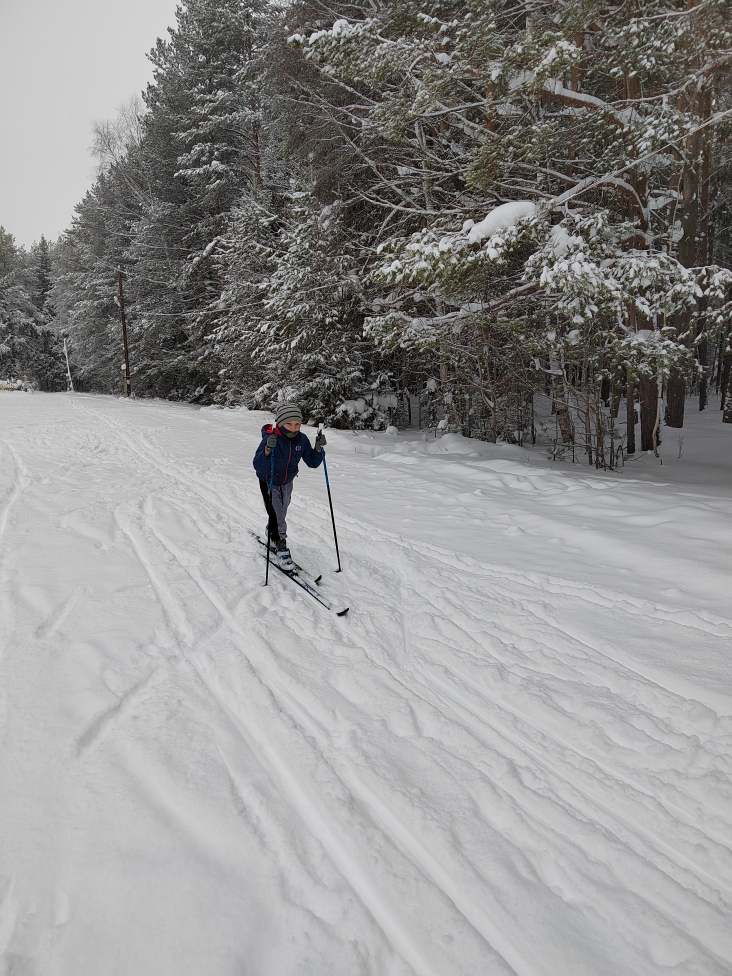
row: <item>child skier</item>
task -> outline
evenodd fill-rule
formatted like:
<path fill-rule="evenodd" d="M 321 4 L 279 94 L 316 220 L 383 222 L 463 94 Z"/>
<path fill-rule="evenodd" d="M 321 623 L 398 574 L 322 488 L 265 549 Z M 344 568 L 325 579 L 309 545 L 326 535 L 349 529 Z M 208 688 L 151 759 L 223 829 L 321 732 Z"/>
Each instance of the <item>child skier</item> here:
<path fill-rule="evenodd" d="M 286 516 L 292 493 L 294 479 L 298 473 L 298 465 L 301 459 L 311 468 L 317 468 L 323 461 L 322 448 L 327 443 L 323 432 L 318 433 L 313 449 L 306 435 L 301 432 L 302 414 L 297 404 L 288 402 L 278 405 L 275 416 L 275 425 L 265 425 L 262 429 L 262 440 L 254 456 L 253 465 L 258 478 L 269 521 L 269 531 L 279 564 L 286 571 L 293 570 L 293 563 L 286 539 L 287 529 Z M 274 454 L 274 471 L 272 497 L 269 489 L 272 460 Z"/>

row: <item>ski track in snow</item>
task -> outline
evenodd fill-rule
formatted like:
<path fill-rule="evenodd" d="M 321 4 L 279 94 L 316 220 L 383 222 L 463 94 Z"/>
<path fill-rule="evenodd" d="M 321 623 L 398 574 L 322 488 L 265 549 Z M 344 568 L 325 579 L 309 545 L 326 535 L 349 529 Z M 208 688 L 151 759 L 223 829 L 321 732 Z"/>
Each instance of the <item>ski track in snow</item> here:
<path fill-rule="evenodd" d="M 272 752 L 261 729 L 248 727 L 249 735 L 278 774 L 286 791 L 306 822 L 322 842 L 335 862 L 359 894 L 394 946 L 418 973 L 427 975 L 437 972 L 416 946 L 398 912 L 384 891 L 376 888 L 365 870 L 347 854 L 347 846 L 338 837 L 340 828 L 332 819 L 319 816 L 306 788 L 295 778 L 282 756 Z M 381 819 L 391 827 L 398 825 L 397 834 L 400 840 L 407 838 L 408 847 L 420 866 L 428 865 L 427 870 L 453 901 L 464 904 L 466 917 L 470 920 L 476 913 L 459 893 L 459 886 L 412 835 L 401 826 L 398 817 L 365 786 L 351 770 L 345 781 L 362 798 L 368 793 L 372 809 L 377 803 Z M 153 535 L 189 574 L 203 594 L 216 609 L 238 642 L 243 654 L 252 637 L 243 632 L 222 601 L 187 558 L 155 528 L 151 518 L 152 500 L 148 497 L 148 525 Z M 183 612 L 159 580 L 141 544 L 128 523 L 119 522 L 149 576 L 166 614 L 185 646 L 193 643 L 193 629 Z M 147 465 L 154 464 L 166 477 L 173 478 L 189 493 L 200 496 L 225 518 L 232 506 L 176 473 L 171 465 L 156 460 L 143 438 L 136 442 L 122 433 L 126 444 Z M 516 948 L 506 941 L 492 923 L 481 920 L 483 924 L 476 927 L 483 936 L 485 928 L 490 933 L 485 941 L 501 944 L 504 958 L 516 960 L 514 971 L 522 973 L 532 973 Z M 200 528 L 204 519 L 187 504 L 184 509 Z M 271 686 L 253 669 L 260 681 L 271 691 Z M 235 712 L 237 724 L 243 722 L 243 716 Z M 233 508 L 239 520 L 244 513 Z M 226 710 L 217 693 L 211 691 Z"/>
<path fill-rule="evenodd" d="M 192 656 L 191 661 L 222 711 L 228 715 L 245 740 L 256 749 L 279 780 L 284 790 L 306 824 L 319 839 L 335 863 L 363 900 L 395 947 L 418 973 L 428 976 L 436 972 L 421 954 L 400 918 L 395 906 L 390 904 L 386 893 L 377 891 L 368 875 L 348 851 L 349 846 L 339 837 L 340 829 L 337 823 L 321 810 L 300 777 L 296 776 L 282 753 L 275 749 L 261 726 L 253 722 L 245 710 L 228 705 L 222 693 L 206 675 L 206 669 Z M 183 654 L 193 643 L 193 628 L 184 611 L 155 572 L 150 558 L 130 523 L 118 517 L 121 527 L 130 540 L 137 556 L 149 577 L 164 611 L 177 634 Z M 203 594 L 216 609 L 234 637 L 244 641 L 237 641 L 253 675 L 270 692 L 268 685 L 246 655 L 245 646 L 251 639 L 241 630 L 221 599 L 175 547 L 151 525 L 152 532 L 161 544 L 190 575 Z"/>
<path fill-rule="evenodd" d="M 276 863 L 283 890 L 310 891 L 312 929 L 315 957 L 330 950 L 334 868 L 357 899 L 339 898 L 352 938 L 339 972 L 446 974 L 724 974 L 732 967 L 732 718 L 721 694 L 697 701 L 680 675 L 642 665 L 605 627 L 683 648 L 704 642 L 723 647 L 732 635 L 732 620 L 705 607 L 665 605 L 583 581 L 483 561 L 422 538 L 403 539 L 360 512 L 338 510 L 338 524 L 349 566 L 343 578 L 325 575 L 324 596 L 347 596 L 353 609 L 340 621 L 283 581 L 261 588 L 261 562 L 248 533 L 262 528 L 258 488 L 176 451 L 175 427 L 155 426 L 166 415 L 91 397 L 57 398 L 69 415 L 65 447 L 103 492 L 124 470 L 129 489 L 108 502 L 109 525 L 83 511 L 66 513 L 60 522 L 102 551 L 133 554 L 124 578 L 142 617 L 160 619 L 152 660 L 106 682 L 114 700 L 88 714 L 69 746 L 77 762 L 122 764 L 152 806 L 214 864 L 227 863 L 226 846 L 193 806 L 186 807 L 173 768 L 156 770 L 127 736 L 141 713 L 154 719 L 172 691 L 194 709 L 198 694 L 208 696 L 215 747 L 210 761 L 225 776 L 235 808 Z M 21 463 L 11 429 L 5 448 L 15 458 L 11 483 L 0 491 L 0 546 L 22 494 L 72 477 L 68 463 L 48 464 L 60 435 L 39 424 L 22 426 L 27 458 Z M 49 604 L 29 590 L 33 637 L 42 647 L 64 648 L 72 621 L 95 599 L 92 582 L 70 578 L 71 592 Z M 293 518 L 311 544 L 304 562 L 327 558 L 329 515 L 306 487 L 307 472 L 298 487 Z M 28 896 L 7 882 L 0 920 L 12 958 L 18 913 L 28 912 Z M 289 964 L 256 972 L 333 972 L 302 961 L 302 933 Z M 0 627 L 12 634 L 18 612 L 0 592 Z M 92 973 L 67 961 L 53 972 Z M 412 466 L 400 464 L 393 474 L 408 480 Z M 245 840 L 233 838 L 233 865 Z M 29 475 L 35 462 L 48 476 Z M 292 911 L 289 895 L 278 910 Z"/>
<path fill-rule="evenodd" d="M 28 487 L 30 481 L 27 471 L 16 450 L 8 444 L 0 445 L 0 464 L 5 464 L 3 454 L 7 454 L 12 459 L 13 471 L 13 479 L 10 485 L 6 490 L 5 497 L 0 505 L 0 545 L 4 536 L 10 511 L 17 501 L 23 491 Z"/>

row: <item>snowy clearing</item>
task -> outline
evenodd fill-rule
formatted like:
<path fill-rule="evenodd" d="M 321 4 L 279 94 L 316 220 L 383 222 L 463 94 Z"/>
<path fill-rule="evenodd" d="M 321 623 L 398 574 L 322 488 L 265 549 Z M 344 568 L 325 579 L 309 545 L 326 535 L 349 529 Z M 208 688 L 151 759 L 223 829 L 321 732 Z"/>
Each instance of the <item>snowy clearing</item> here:
<path fill-rule="evenodd" d="M 262 588 L 264 564 L 252 536 L 266 521 L 251 462 L 265 415 L 97 397 L 11 393 L 0 398 L 0 973 L 28 976 L 358 976 L 570 976 L 729 974 L 732 969 L 732 562 L 732 431 L 713 410 L 690 417 L 681 459 L 668 431 L 664 466 L 643 457 L 616 474 L 557 464 L 519 450 L 446 437 L 431 442 L 412 435 L 328 433 L 328 463 L 345 572 L 337 576 L 323 472 L 302 469 L 295 488 L 289 537 L 295 558 L 324 573 L 323 595 L 351 604 L 350 615 L 339 620 L 281 577 Z M 686 463 L 703 452 L 707 466 Z"/>

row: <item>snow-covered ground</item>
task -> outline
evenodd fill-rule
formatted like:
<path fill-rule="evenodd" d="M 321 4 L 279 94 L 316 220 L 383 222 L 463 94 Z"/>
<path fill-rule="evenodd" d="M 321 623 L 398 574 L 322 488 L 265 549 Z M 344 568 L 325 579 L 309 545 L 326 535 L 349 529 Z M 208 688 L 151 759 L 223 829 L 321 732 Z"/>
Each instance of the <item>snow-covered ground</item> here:
<path fill-rule="evenodd" d="M 678 434 L 665 431 L 664 464 L 644 456 L 616 474 L 548 462 L 541 454 L 447 437 L 329 432 L 328 461 L 345 572 L 337 576 L 323 471 L 303 469 L 296 485 L 289 536 L 295 556 L 324 573 L 323 594 L 352 607 L 345 619 L 329 614 L 277 573 L 263 589 L 264 563 L 250 533 L 265 523 L 251 461 L 264 415 L 84 396 L 0 393 L 0 973 L 9 976 L 566 976 L 727 975 L 732 969 L 732 432 L 715 411 L 690 416 L 679 461 Z"/>

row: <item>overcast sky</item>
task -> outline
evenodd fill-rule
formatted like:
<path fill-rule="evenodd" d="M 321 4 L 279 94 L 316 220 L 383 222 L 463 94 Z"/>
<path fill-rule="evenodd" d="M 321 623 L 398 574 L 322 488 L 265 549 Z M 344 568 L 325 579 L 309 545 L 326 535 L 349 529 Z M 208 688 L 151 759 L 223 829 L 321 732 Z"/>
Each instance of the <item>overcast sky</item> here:
<path fill-rule="evenodd" d="M 28 247 L 43 234 L 51 241 L 70 224 L 75 207 L 93 181 L 95 163 L 89 153 L 93 120 L 114 118 L 118 106 L 143 90 L 153 74 L 146 56 L 158 36 L 167 38 L 167 27 L 175 25 L 176 0 L 0 0 L 0 225 L 14 235 L 18 244 Z"/>

